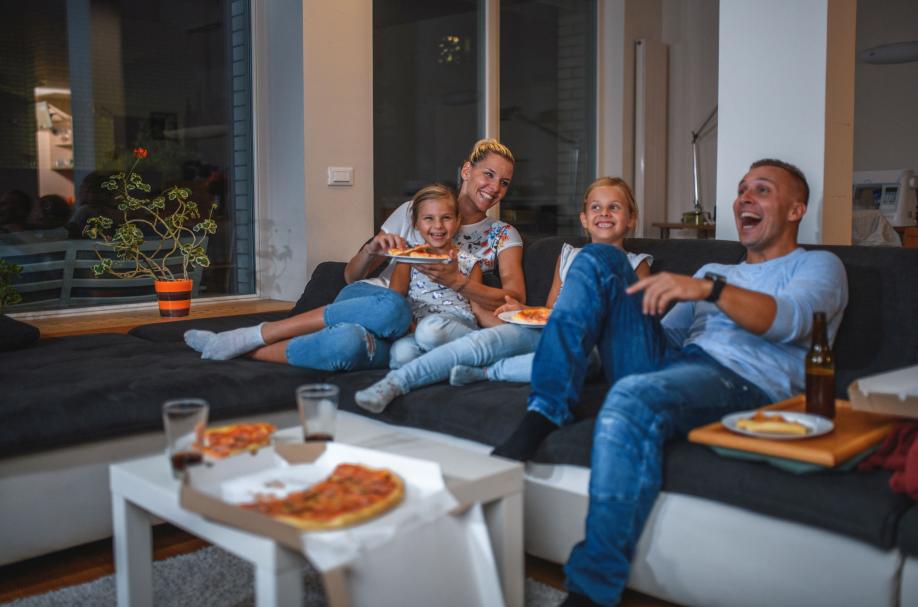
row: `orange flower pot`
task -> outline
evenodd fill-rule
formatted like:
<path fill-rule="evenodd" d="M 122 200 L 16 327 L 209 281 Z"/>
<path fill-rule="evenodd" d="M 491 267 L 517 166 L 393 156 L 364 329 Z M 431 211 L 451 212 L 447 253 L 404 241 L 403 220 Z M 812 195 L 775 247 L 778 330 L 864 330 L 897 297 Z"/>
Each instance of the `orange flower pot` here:
<path fill-rule="evenodd" d="M 154 281 L 155 290 L 157 294 L 160 313 L 161 317 L 183 317 L 189 315 L 191 300 L 191 294 L 193 283 L 192 279 L 181 279 L 177 280 L 169 281 L 158 280 Z"/>

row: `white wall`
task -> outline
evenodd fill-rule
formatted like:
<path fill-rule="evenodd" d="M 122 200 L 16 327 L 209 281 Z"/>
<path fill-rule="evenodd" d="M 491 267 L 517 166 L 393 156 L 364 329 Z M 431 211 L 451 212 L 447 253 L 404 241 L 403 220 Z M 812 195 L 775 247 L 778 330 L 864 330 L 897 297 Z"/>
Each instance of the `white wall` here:
<path fill-rule="evenodd" d="M 918 116 L 915 111 L 918 106 L 918 62 L 894 65 L 874 65 L 857 62 L 855 73 L 854 170 L 918 169 Z M 858 51 L 884 44 L 918 39 L 918 3 L 913 0 L 884 0 L 880 2 L 858 1 L 856 47 Z"/>
<path fill-rule="evenodd" d="M 853 60 L 853 27 L 841 32 L 836 28 L 829 32 L 834 25 L 828 0 L 799 1 L 795 0 L 732 0 L 720 4 L 717 193 L 717 238 L 737 239 L 731 208 L 738 182 L 752 161 L 765 157 L 776 157 L 798 165 L 808 177 L 811 190 L 809 209 L 800 226 L 799 240 L 805 243 L 826 243 L 823 217 L 825 178 L 829 175 L 834 206 L 840 203 L 836 192 L 846 188 L 850 194 L 851 117 L 844 110 L 853 99 L 853 79 L 847 90 L 833 79 L 837 70 L 826 51 L 831 37 L 833 50 L 837 47 L 844 49 L 847 35 Z M 854 5 L 844 0 L 833 0 L 831 11 Z M 848 213 L 847 237 L 850 241 L 850 201 L 839 210 Z M 854 16 L 853 9 L 845 24 L 850 26 Z"/>

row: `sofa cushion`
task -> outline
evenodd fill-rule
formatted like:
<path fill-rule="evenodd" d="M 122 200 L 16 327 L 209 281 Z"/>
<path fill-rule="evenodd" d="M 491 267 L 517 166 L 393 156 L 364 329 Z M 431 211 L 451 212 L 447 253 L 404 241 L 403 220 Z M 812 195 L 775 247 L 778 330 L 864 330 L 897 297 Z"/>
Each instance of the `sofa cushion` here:
<path fill-rule="evenodd" d="M 340 290 L 346 286 L 344 276 L 345 262 L 333 262 L 329 261 L 320 263 L 315 269 L 303 292 L 291 311 L 290 316 L 332 303 Z"/>
<path fill-rule="evenodd" d="M 32 344 L 38 340 L 40 336 L 40 332 L 38 328 L 9 317 L 4 314 L 0 314 L 0 352 L 20 349 Z"/>
<path fill-rule="evenodd" d="M 918 505 L 913 502 L 911 506 L 899 522 L 897 540 L 896 544 L 903 553 L 918 557 Z"/>
<path fill-rule="evenodd" d="M 129 335 L 153 342 L 182 342 L 185 331 L 193 329 L 220 332 L 246 326 L 253 326 L 263 322 L 279 320 L 287 317 L 289 312 L 265 312 L 260 313 L 208 318 L 193 318 L 148 324 L 136 327 L 129 331 Z"/>
<path fill-rule="evenodd" d="M 27 349 L 0 355 L 0 383 L 3 393 L 0 408 L 0 457 L 17 455 L 162 428 L 161 405 L 167 399 L 192 396 L 206 399 L 211 404 L 211 419 L 217 420 L 296 407 L 294 392 L 299 384 L 324 380 L 328 373 L 244 359 L 221 362 L 204 360 L 183 344 L 147 341 L 125 334 L 93 334 L 42 341 Z"/>
<path fill-rule="evenodd" d="M 892 492 L 888 486 L 890 473 L 885 471 L 861 472 L 842 472 L 830 471 L 797 475 L 780 470 L 762 462 L 752 462 L 719 456 L 707 447 L 680 440 L 667 444 L 664 467 L 664 490 L 692 495 L 725 503 L 768 515 L 826 529 L 865 541 L 882 548 L 890 548 L 895 545 L 897 524 L 912 502 L 906 497 Z"/>

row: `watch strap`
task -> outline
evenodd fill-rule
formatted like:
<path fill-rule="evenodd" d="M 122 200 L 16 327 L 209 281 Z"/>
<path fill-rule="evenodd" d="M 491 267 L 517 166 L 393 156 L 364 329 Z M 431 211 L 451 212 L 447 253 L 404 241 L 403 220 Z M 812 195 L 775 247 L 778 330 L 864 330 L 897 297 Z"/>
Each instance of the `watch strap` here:
<path fill-rule="evenodd" d="M 706 302 L 716 303 L 719 299 L 723 289 L 727 283 L 725 276 L 711 272 L 705 273 L 705 279 L 711 280 L 713 284 L 711 292 L 705 299 Z"/>

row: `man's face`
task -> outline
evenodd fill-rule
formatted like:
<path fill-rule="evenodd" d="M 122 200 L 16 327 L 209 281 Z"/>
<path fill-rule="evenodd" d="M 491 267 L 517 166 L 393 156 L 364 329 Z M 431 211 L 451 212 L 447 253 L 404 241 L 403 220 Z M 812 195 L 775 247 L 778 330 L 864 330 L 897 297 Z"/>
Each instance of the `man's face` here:
<path fill-rule="evenodd" d="M 733 205 L 734 215 L 740 241 L 750 252 L 766 254 L 774 247 L 790 244 L 795 245 L 797 227 L 806 210 L 800 186 L 788 172 L 781 168 L 770 166 L 761 166 L 749 171 L 739 184 L 737 197 Z"/>

